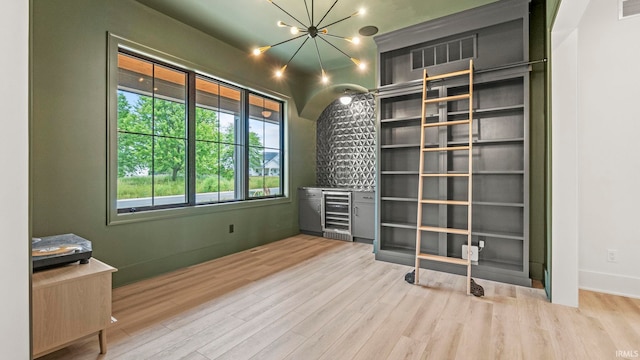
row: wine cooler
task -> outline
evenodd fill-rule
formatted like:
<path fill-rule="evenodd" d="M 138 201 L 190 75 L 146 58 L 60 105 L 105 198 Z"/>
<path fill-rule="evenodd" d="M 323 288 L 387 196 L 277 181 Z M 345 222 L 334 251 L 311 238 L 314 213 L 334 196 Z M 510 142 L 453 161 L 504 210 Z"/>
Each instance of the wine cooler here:
<path fill-rule="evenodd" d="M 351 207 L 351 191 L 323 191 L 322 196 L 321 221 L 323 237 L 347 241 L 353 241 L 352 234 Z"/>

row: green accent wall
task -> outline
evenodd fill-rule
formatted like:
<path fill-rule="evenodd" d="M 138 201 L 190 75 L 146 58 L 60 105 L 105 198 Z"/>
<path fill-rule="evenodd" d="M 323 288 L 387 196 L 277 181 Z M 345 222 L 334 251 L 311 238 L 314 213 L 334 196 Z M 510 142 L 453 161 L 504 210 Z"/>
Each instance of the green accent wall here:
<path fill-rule="evenodd" d="M 548 62 L 546 77 L 546 92 L 545 97 L 546 101 L 545 142 L 545 165 L 546 173 L 545 182 L 546 218 L 545 224 L 546 242 L 545 266 L 544 283 L 546 292 L 550 301 L 552 300 L 551 287 L 552 275 L 552 263 L 551 259 L 553 238 L 552 240 L 552 213 L 551 211 L 552 203 L 552 142 L 551 123 L 552 119 L 551 112 L 552 108 L 551 95 L 552 54 L 551 43 L 551 32 L 553 25 L 561 0 L 546 0 L 545 19 L 545 37 L 546 41 L 545 48 L 545 52 Z"/>
<path fill-rule="evenodd" d="M 315 184 L 315 121 L 298 117 L 297 101 L 290 95 L 298 91 L 283 83 L 276 83 L 271 77 L 271 68 L 253 60 L 245 53 L 203 33 L 131 0 L 33 0 L 32 98 L 33 102 L 31 135 L 32 227 L 33 236 L 44 236 L 64 233 L 74 233 L 93 241 L 93 256 L 119 269 L 114 275 L 114 286 L 118 286 L 298 234 L 297 187 Z M 275 92 L 288 99 L 289 108 L 287 121 L 288 159 L 289 201 L 262 201 L 259 205 L 233 210 L 219 206 L 207 213 L 107 226 L 107 69 L 107 36 L 108 32 L 179 58 L 207 73 L 251 88 Z M 235 224 L 235 233 L 228 233 L 229 224 Z"/>
<path fill-rule="evenodd" d="M 546 105 L 546 71 L 547 63 L 533 64 L 530 76 L 530 211 L 530 277 L 535 280 L 544 280 L 544 267 L 546 259 L 546 203 L 545 193 L 546 173 Z M 546 57 L 545 5 L 544 0 L 533 0 L 530 5 L 530 60 L 535 61 Z"/>

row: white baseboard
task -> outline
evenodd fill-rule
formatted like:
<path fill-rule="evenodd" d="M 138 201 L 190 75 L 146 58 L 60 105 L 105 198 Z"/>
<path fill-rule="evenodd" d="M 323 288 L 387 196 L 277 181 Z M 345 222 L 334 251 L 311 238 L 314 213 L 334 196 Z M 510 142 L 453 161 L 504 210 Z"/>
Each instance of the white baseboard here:
<path fill-rule="evenodd" d="M 584 270 L 579 270 L 579 288 L 581 289 L 628 297 L 640 299 L 640 278 L 626 276 L 614 274 L 603 273 Z"/>

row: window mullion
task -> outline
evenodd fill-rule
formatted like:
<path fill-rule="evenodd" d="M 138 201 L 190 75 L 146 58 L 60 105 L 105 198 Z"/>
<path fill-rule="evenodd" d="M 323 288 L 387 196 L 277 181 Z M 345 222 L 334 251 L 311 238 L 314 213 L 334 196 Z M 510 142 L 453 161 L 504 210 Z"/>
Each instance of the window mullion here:
<path fill-rule="evenodd" d="M 240 130 L 237 136 L 239 145 L 241 144 L 240 148 L 242 148 L 243 152 L 237 155 L 239 162 L 238 170 L 242 175 L 237 182 L 241 187 L 241 195 L 243 200 L 249 199 L 249 137 L 249 92 L 245 90 L 242 90 L 243 97 L 242 95 Z"/>
<path fill-rule="evenodd" d="M 187 176 L 187 203 L 191 205 L 196 205 L 196 121 L 196 76 L 194 71 L 188 71 L 187 96 L 187 168 L 185 172 Z"/>

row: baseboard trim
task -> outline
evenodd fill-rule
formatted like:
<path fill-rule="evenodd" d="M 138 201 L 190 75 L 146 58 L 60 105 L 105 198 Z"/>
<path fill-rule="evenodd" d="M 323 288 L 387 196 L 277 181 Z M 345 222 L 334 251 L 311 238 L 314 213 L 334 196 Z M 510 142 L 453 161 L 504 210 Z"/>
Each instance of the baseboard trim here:
<path fill-rule="evenodd" d="M 581 289 L 622 296 L 640 299 L 640 278 L 631 277 L 622 275 L 605 273 L 583 270 L 579 270 L 579 288 Z"/>

